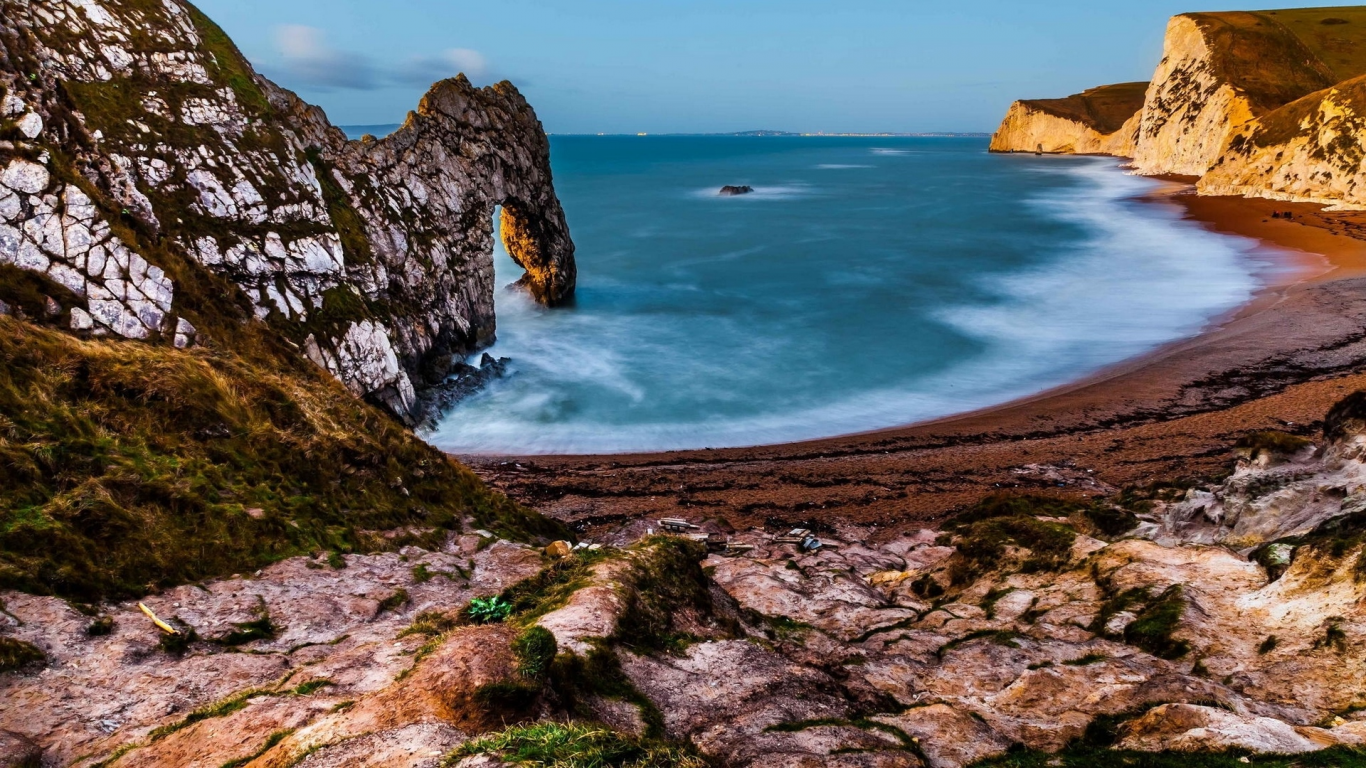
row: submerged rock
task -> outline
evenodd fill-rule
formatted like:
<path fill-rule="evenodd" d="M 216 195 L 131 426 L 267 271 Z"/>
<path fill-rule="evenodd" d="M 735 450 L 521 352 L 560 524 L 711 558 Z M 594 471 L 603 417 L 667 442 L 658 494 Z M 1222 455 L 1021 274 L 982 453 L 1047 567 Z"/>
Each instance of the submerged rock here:
<path fill-rule="evenodd" d="M 458 361 L 451 365 L 448 376 L 443 382 L 424 391 L 414 411 L 414 419 L 421 428 L 429 429 L 434 427 L 442 415 L 462 401 L 481 391 L 495 380 L 508 375 L 509 358 L 495 358 L 484 352 L 477 367 Z"/>

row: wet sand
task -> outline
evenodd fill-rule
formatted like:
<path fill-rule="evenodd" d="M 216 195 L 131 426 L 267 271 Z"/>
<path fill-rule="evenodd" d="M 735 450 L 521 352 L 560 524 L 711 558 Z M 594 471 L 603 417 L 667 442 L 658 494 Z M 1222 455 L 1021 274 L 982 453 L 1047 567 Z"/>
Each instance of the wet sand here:
<path fill-rule="evenodd" d="M 880 526 L 886 534 L 929 525 L 991 493 L 1011 489 L 1093 497 L 1160 480 L 1215 477 L 1231 467 L 1230 445 L 1249 430 L 1278 429 L 1312 435 L 1326 410 L 1343 395 L 1366 387 L 1366 213 L 1330 213 L 1315 205 L 1193 195 L 1188 179 L 1168 179 L 1170 185 L 1152 196 L 1154 204 L 1180 204 L 1187 217 L 1214 231 L 1258 239 L 1277 266 L 1275 279 L 1249 303 L 1191 339 L 1179 341 L 1076 382 L 1019 401 L 916 425 L 815 441 L 750 448 L 610 456 L 460 457 L 486 480 L 520 501 L 579 526 L 586 534 L 640 515 L 724 520 L 735 527 L 813 525 L 834 517 Z M 1272 218 L 1273 212 L 1292 211 L 1293 219 Z"/>

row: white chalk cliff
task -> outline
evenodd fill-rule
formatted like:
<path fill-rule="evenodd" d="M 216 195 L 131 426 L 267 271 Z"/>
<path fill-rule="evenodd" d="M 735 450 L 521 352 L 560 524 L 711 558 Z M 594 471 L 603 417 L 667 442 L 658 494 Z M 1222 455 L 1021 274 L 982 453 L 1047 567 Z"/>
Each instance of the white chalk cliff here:
<path fill-rule="evenodd" d="M 183 282 L 226 281 L 214 302 L 238 306 L 242 321 L 268 322 L 356 393 L 406 419 L 412 416 L 418 389 L 441 381 L 453 356 L 486 345 L 494 335 L 492 225 L 495 206 L 503 206 L 503 235 L 511 255 L 528 271 L 521 282 L 541 303 L 556 304 L 571 295 L 575 283 L 573 247 L 551 179 L 548 141 L 531 108 L 509 82 L 480 89 L 461 77 L 435 84 L 401 129 L 383 140 L 350 141 L 316 109 L 256 74 L 224 34 L 195 8 L 182 2 L 120 3 L 98 0 L 0 1 L 0 264 L 41 273 L 68 290 L 72 332 L 189 345 L 203 332 L 210 301 L 179 301 Z"/>
<path fill-rule="evenodd" d="M 1318 203 L 1346 209 L 1366 209 L 1366 191 L 1361 190 L 1362 160 L 1366 155 L 1361 114 L 1366 98 L 1358 78 L 1366 67 L 1352 52 L 1366 30 L 1366 19 L 1357 19 L 1354 9 L 1323 8 L 1287 11 L 1182 14 L 1169 20 L 1163 54 L 1144 96 L 1120 130 L 1106 133 L 1074 106 L 1107 86 L 1064 99 L 1015 102 L 992 141 L 992 151 L 1106 154 L 1132 158 L 1135 171 L 1145 175 L 1197 176 L 1200 194 L 1245 196 Z M 1048 109 L 1037 105 L 1070 104 L 1073 109 Z"/>

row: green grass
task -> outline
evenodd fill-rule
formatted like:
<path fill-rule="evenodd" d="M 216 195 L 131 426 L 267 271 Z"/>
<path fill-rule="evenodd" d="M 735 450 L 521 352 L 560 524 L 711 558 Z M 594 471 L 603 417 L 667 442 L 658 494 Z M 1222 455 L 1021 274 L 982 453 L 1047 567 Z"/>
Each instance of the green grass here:
<path fill-rule="evenodd" d="M 954 585 L 970 584 L 981 576 L 1005 566 L 1007 547 L 1012 545 L 1029 549 L 1029 555 L 1017 566 L 1022 573 L 1057 570 L 1066 564 L 1077 532 L 1067 525 L 1039 520 L 1036 516 L 1063 517 L 1081 510 L 1083 504 L 1044 497 L 997 495 L 988 498 L 954 518 L 945 528 L 957 534 L 957 555 L 950 567 L 950 578 Z"/>
<path fill-rule="evenodd" d="M 465 515 L 511 539 L 563 534 L 563 528 L 488 490 L 471 474 L 304 362 L 260 348 L 240 354 L 216 344 L 190 352 L 141 343 L 83 340 L 10 318 L 0 317 L 0 502 L 0 587 L 93 602 L 255 569 L 280 559 L 321 550 L 363 552 L 415 542 L 383 539 L 367 532 L 410 526 L 436 531 L 456 529 Z M 238 330 L 238 344 L 266 343 L 259 328 Z M 259 519 L 244 513 L 251 508 L 265 510 Z"/>
<path fill-rule="evenodd" d="M 412 623 L 399 634 L 400 637 L 416 634 L 432 637 L 444 634 L 459 625 L 460 618 L 442 611 L 430 610 L 419 613 L 414 619 Z"/>
<path fill-rule="evenodd" d="M 1096 87 L 1064 98 L 1025 100 L 1025 104 L 1053 115 L 1078 121 L 1105 135 L 1116 132 L 1143 107 L 1148 82 L 1133 82 Z"/>
<path fill-rule="evenodd" d="M 936 657 L 943 659 L 950 652 L 960 647 L 978 640 L 987 640 L 997 645 L 1012 648 L 1019 648 L 1018 640 L 1025 636 L 1020 633 L 1008 630 L 978 630 L 950 641 L 941 646 L 936 652 Z"/>
<path fill-rule="evenodd" d="M 542 768 L 704 768 L 709 764 L 690 750 L 652 739 L 635 739 L 618 734 L 601 726 L 591 724 L 545 722 L 511 727 L 500 732 L 483 736 L 457 749 L 443 761 L 442 766 L 453 766 L 463 757 L 484 754 L 496 755 L 505 762 Z"/>
<path fill-rule="evenodd" d="M 1171 660 L 1185 656 L 1192 648 L 1187 641 L 1175 639 L 1172 635 L 1178 629 L 1185 602 L 1181 585 L 1172 585 L 1145 607 L 1123 632 L 1125 642 L 1136 646 L 1160 658 Z"/>
<path fill-rule="evenodd" d="M 1303 437 L 1275 430 L 1253 432 L 1244 436 L 1235 443 L 1234 449 L 1252 460 L 1263 454 L 1275 456 L 1291 456 L 1312 445 L 1311 441 Z"/>
<path fill-rule="evenodd" d="M 0 636 L 0 673 L 17 670 L 29 665 L 42 663 L 46 661 L 46 656 L 42 651 L 32 644 L 10 637 Z"/>
<path fill-rule="evenodd" d="M 523 630 L 513 641 L 512 648 L 518 660 L 517 672 L 523 679 L 538 680 L 546 675 L 558 651 L 556 639 L 552 633 L 540 626 L 532 626 Z"/>
<path fill-rule="evenodd" d="M 285 738 L 292 734 L 295 729 L 278 730 L 270 734 L 260 748 L 253 754 L 225 762 L 218 768 L 241 768 L 247 765 L 281 742 Z"/>
<path fill-rule="evenodd" d="M 1333 77 L 1339 81 L 1366 74 L 1366 6 L 1341 6 L 1268 11 L 1264 13 L 1292 32 L 1333 73 Z M 1348 23 L 1332 23 L 1343 20 Z"/>

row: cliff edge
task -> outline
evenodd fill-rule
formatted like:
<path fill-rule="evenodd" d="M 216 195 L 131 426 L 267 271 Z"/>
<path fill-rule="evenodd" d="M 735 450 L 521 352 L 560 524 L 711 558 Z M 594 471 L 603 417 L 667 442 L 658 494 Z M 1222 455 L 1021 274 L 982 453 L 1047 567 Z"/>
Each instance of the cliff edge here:
<path fill-rule="evenodd" d="M 1360 103 L 1358 78 L 1365 75 L 1366 7 L 1342 7 L 1255 12 L 1190 13 L 1173 17 L 1167 27 L 1163 55 L 1139 108 L 1118 136 L 1105 136 L 1081 118 L 1027 106 L 1048 101 L 1015 102 L 992 143 L 992 150 L 1108 154 L 1132 158 L 1135 170 L 1146 175 L 1176 174 L 1202 177 L 1198 187 L 1202 194 L 1238 195 L 1327 204 L 1341 208 L 1366 208 L 1366 196 L 1358 191 L 1362 157 L 1366 152 L 1357 126 Z M 1054 101 L 1078 101 L 1085 94 Z"/>
<path fill-rule="evenodd" d="M 1137 117 L 1143 106 L 1148 83 L 1127 83 L 1098 87 L 1061 99 L 1020 100 L 1012 104 L 1000 128 L 992 137 L 990 149 L 998 152 L 1021 151 L 1050 153 L 1131 155 L 1137 132 Z"/>
<path fill-rule="evenodd" d="M 531 107 L 510 83 L 475 89 L 463 76 L 435 84 L 399 131 L 384 140 L 350 142 L 321 112 L 256 74 L 220 29 L 189 3 L 69 0 L 49 3 L 0 2 L 0 261 L 47 276 L 75 294 L 70 329 L 79 334 L 192 343 L 210 311 L 203 302 L 180 299 L 199 267 L 232 283 L 233 291 L 215 303 L 235 303 L 285 336 L 359 395 L 410 421 L 420 388 L 441 382 L 454 354 L 472 351 L 494 337 L 492 225 L 495 206 L 503 206 L 503 237 L 513 258 L 527 270 L 521 282 L 543 304 L 556 304 L 571 295 L 575 281 L 573 246 L 551 179 L 548 141 Z"/>

